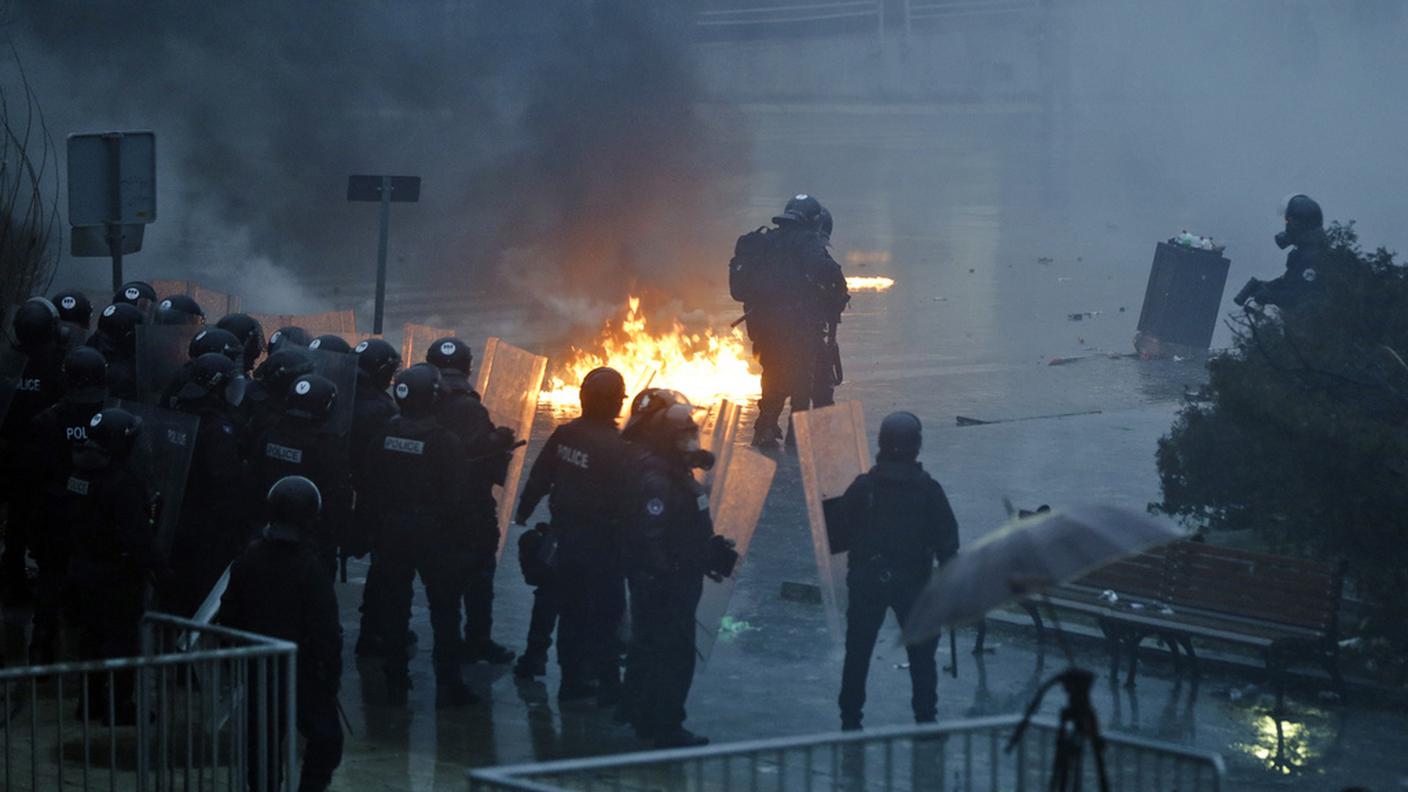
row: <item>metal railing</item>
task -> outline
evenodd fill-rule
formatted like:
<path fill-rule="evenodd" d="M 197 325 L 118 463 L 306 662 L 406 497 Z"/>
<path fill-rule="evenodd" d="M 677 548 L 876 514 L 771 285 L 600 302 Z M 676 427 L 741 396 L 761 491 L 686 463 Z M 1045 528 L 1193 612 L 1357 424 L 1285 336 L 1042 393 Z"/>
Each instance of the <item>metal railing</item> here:
<path fill-rule="evenodd" d="M 3 743 L 2 785 L 5 790 L 100 789 L 191 789 L 214 790 L 277 789 L 280 783 L 293 784 L 296 778 L 295 700 L 296 644 L 155 613 L 144 615 L 140 629 L 143 653 L 138 657 L 0 669 L 0 739 Z"/>
<path fill-rule="evenodd" d="M 698 792 L 813 790 L 955 791 L 992 790 L 1037 792 L 1047 787 L 1058 726 L 1048 718 L 1035 718 L 1011 753 L 1004 748 L 1021 718 L 1005 716 L 908 727 L 899 727 L 683 749 L 481 769 L 468 773 L 471 792 L 514 790 L 522 792 L 559 792 L 563 790 L 678 790 Z M 1220 792 L 1224 766 L 1219 755 L 1121 735 L 1106 734 L 1105 758 L 1111 789 L 1144 792 Z M 1097 789 L 1094 764 L 1088 757 L 1082 768 L 1085 789 Z"/>

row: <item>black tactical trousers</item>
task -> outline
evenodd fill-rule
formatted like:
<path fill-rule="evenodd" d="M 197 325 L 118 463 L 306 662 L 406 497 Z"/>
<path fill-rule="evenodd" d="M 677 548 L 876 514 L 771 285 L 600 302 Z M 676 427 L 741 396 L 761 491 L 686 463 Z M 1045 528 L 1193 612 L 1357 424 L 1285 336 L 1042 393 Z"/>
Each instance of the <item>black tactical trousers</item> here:
<path fill-rule="evenodd" d="M 556 581 L 551 581 L 534 588 L 531 616 L 524 658 L 546 661 L 547 655 L 553 643 L 553 632 L 558 626 L 560 598 Z"/>
<path fill-rule="evenodd" d="M 810 402 L 810 407 L 816 408 L 834 405 L 835 383 L 831 348 L 822 338 L 815 357 Z"/>
<path fill-rule="evenodd" d="M 467 646 L 479 645 L 491 639 L 493 619 L 494 582 L 497 566 L 497 548 L 475 551 L 468 557 L 463 586 L 464 619 L 463 636 Z"/>
<path fill-rule="evenodd" d="M 382 613 L 375 621 L 377 634 L 387 638 L 387 672 L 395 677 L 405 675 L 409 661 L 404 640 L 396 640 L 396 636 L 405 636 L 409 628 L 414 579 L 418 574 L 425 588 L 434 640 L 432 656 L 437 676 L 452 672 L 453 679 L 459 679 L 460 642 L 459 625 L 459 603 L 463 588 L 464 571 L 468 566 L 465 554 L 424 539 L 418 540 L 383 541 L 377 563 L 382 565 L 385 584 Z"/>
<path fill-rule="evenodd" d="M 337 708 L 337 692 L 323 681 L 315 679 L 299 671 L 296 693 L 295 729 L 307 741 L 301 749 L 303 755 L 298 792 L 320 792 L 327 789 L 343 757 L 344 739 L 340 717 Z M 250 711 L 247 729 L 249 750 L 248 778 L 250 789 L 258 789 L 262 766 L 266 789 L 278 789 L 282 778 L 283 741 L 287 726 L 283 719 L 283 686 L 279 680 L 262 692 L 257 680 L 251 680 Z M 260 725 L 258 718 L 258 705 L 262 696 L 267 723 Z M 259 751 L 260 740 L 264 740 L 262 758 Z"/>
<path fill-rule="evenodd" d="M 702 575 L 696 572 L 675 571 L 663 576 L 632 575 L 630 579 L 632 630 L 623 695 L 626 714 L 639 735 L 647 738 L 665 734 L 682 726 L 686 718 L 685 706 L 696 662 L 695 629 L 696 610 L 702 593 Z"/>
<path fill-rule="evenodd" d="M 816 370 L 816 344 L 804 342 L 789 342 L 778 340 L 759 345 L 759 357 L 763 371 L 760 379 L 761 393 L 758 404 L 757 426 L 777 426 L 783 409 L 789 401 L 793 412 L 808 410 L 811 405 L 814 375 Z"/>
<path fill-rule="evenodd" d="M 557 583 L 561 590 L 558 657 L 565 685 L 599 682 L 605 688 L 613 688 L 619 685 L 617 633 L 624 610 L 623 582 L 618 572 L 606 565 L 562 567 L 557 572 Z"/>
<path fill-rule="evenodd" d="M 888 609 L 893 611 L 902 625 L 926 581 L 882 581 L 872 576 L 861 578 L 852 575 L 848 580 L 849 598 L 844 660 L 841 689 L 838 701 L 843 721 L 860 722 L 866 697 L 866 680 L 877 637 Z M 935 638 L 907 647 L 912 690 L 911 706 L 917 722 L 929 722 L 936 717 L 937 695 L 937 674 L 936 653 L 939 640 Z"/>

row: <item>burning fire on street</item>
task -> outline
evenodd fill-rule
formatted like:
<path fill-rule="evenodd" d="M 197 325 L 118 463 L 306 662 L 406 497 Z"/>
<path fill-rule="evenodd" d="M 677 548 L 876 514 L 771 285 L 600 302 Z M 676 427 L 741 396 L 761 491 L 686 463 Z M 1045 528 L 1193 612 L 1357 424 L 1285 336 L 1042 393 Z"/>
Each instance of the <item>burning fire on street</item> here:
<path fill-rule="evenodd" d="M 676 320 L 668 327 L 651 326 L 640 307 L 640 297 L 630 297 L 624 317 L 607 321 L 597 338 L 589 347 L 572 347 L 565 360 L 553 362 L 541 399 L 557 415 L 575 414 L 579 408 L 579 385 L 587 373 L 600 366 L 609 366 L 622 373 L 627 385 L 629 399 L 645 387 L 664 387 L 682 391 L 695 405 L 706 406 L 723 398 L 745 403 L 759 393 L 759 379 L 745 334 L 739 328 L 719 333 L 709 329 L 699 332 L 688 330 Z"/>
<path fill-rule="evenodd" d="M 895 279 L 883 276 L 846 276 L 847 289 L 852 292 L 885 292 L 895 285 Z"/>

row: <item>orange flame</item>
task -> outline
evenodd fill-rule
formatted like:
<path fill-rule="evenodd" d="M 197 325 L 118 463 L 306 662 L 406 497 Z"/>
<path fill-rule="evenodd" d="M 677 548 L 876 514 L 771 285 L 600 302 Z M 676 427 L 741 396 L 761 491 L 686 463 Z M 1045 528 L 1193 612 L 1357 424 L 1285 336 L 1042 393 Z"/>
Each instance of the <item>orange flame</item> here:
<path fill-rule="evenodd" d="M 722 398 L 744 403 L 759 393 L 760 385 L 745 335 L 738 328 L 720 334 L 710 330 L 690 332 L 677 321 L 663 331 L 650 327 L 640 308 L 640 298 L 629 297 L 627 315 L 617 323 L 609 319 L 591 349 L 572 347 L 565 361 L 555 363 L 541 397 L 556 414 L 575 414 L 578 408 L 580 383 L 587 373 L 596 367 L 609 366 L 621 373 L 627 384 L 629 399 L 646 387 L 663 387 L 681 391 L 696 405 L 708 405 Z"/>
<path fill-rule="evenodd" d="M 883 276 L 847 276 L 846 281 L 848 290 L 852 292 L 870 291 L 875 292 L 885 292 L 895 285 L 895 279 Z"/>

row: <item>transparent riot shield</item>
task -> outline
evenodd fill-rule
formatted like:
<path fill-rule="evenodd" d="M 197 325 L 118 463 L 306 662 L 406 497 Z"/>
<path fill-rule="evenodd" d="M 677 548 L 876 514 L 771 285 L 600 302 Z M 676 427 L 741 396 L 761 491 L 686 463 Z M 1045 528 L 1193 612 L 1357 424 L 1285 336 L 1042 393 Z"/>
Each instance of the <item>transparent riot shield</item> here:
<path fill-rule="evenodd" d="M 547 359 L 513 346 L 496 337 L 489 337 L 475 380 L 475 389 L 480 395 L 494 425 L 512 428 L 517 439 L 525 443 L 513 452 L 503 486 L 494 488 L 498 506 L 499 537 L 498 556 L 502 557 L 526 456 L 526 443 L 530 438 L 538 401 L 546 371 Z"/>
<path fill-rule="evenodd" d="M 456 331 L 431 326 L 411 323 L 405 323 L 403 327 L 401 350 L 403 365 L 408 367 L 416 363 L 424 362 L 431 342 L 440 338 L 456 336 Z"/>
<path fill-rule="evenodd" d="M 137 471 L 147 483 L 153 497 L 157 497 L 159 510 L 156 524 L 157 544 L 163 554 L 169 553 L 181 511 L 187 479 L 192 461 L 199 421 L 197 416 L 164 409 L 145 403 L 117 400 L 114 405 L 134 414 L 142 420 L 142 427 L 131 459 Z"/>
<path fill-rule="evenodd" d="M 871 457 L 865 430 L 863 407 L 860 401 L 849 401 L 792 415 L 805 496 L 823 602 L 833 639 L 844 640 L 843 620 L 846 603 L 846 553 L 832 553 L 826 527 L 824 503 L 843 494 L 856 477 L 871 468 Z"/>
<path fill-rule="evenodd" d="M 350 439 L 355 403 L 355 392 L 358 368 L 357 358 L 355 354 L 313 349 L 311 353 L 314 361 L 315 373 L 328 379 L 337 387 L 337 397 L 333 412 L 324 427 L 325 431 L 338 437 Z"/>
<path fill-rule="evenodd" d="M 142 324 L 137 327 L 137 335 L 135 364 L 138 400 L 148 404 L 157 404 L 176 374 L 189 360 L 189 346 L 195 335 L 205 328 L 195 325 L 154 325 Z"/>
<path fill-rule="evenodd" d="M 711 492 L 711 512 L 717 508 L 717 491 L 711 488 L 720 471 L 726 468 L 729 456 L 733 453 L 741 409 L 739 405 L 727 399 L 723 399 L 708 408 L 707 412 L 699 422 L 701 447 L 715 455 L 715 464 L 710 470 L 696 469 L 695 474 L 698 481 Z"/>
<path fill-rule="evenodd" d="M 296 326 L 305 329 L 311 338 L 327 334 L 339 335 L 350 342 L 357 338 L 354 310 L 341 310 L 307 314 L 251 314 L 262 326 L 266 337 L 281 327 Z"/>
<path fill-rule="evenodd" d="M 14 397 L 20 386 L 28 360 L 27 355 L 11 344 L 6 343 L 0 338 L 0 424 L 4 421 Z"/>
<path fill-rule="evenodd" d="M 220 318 L 227 314 L 239 312 L 241 303 L 239 296 L 225 293 L 206 288 L 196 281 L 184 280 L 152 280 L 151 284 L 159 296 L 164 298 L 173 294 L 184 294 L 194 299 L 204 312 L 210 324 L 214 324 Z"/>
<path fill-rule="evenodd" d="M 718 637 L 739 574 L 742 567 L 776 471 L 776 461 L 750 449 L 741 449 L 729 455 L 726 464 L 715 466 L 716 475 L 710 497 L 710 508 L 715 533 L 733 541 L 739 557 L 731 576 L 720 581 L 705 578 L 701 599 L 696 610 L 696 648 L 700 669 L 706 664 Z"/>

